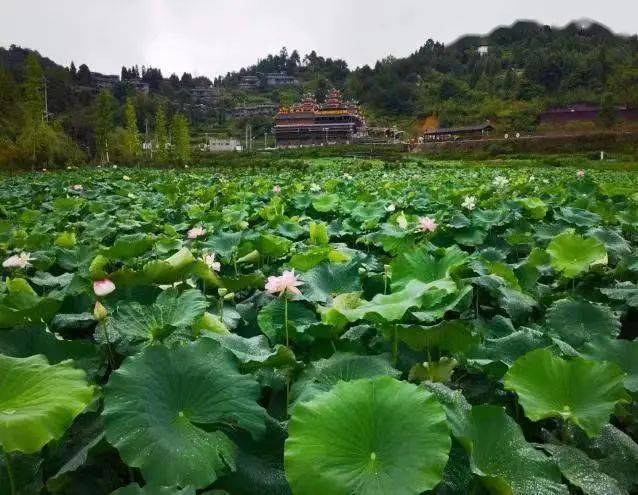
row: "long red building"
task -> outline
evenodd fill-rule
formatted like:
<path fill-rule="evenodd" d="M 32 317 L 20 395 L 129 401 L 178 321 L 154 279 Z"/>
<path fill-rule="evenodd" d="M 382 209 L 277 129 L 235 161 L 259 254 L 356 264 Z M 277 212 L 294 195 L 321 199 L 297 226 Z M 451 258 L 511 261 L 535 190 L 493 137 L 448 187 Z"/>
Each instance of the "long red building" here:
<path fill-rule="evenodd" d="M 312 96 L 307 95 L 302 102 L 289 107 L 281 107 L 275 118 L 274 133 L 278 147 L 295 146 L 350 143 L 356 138 L 366 134 L 366 122 L 357 104 L 350 102 L 345 102 L 338 90 L 332 90 L 324 103 L 319 105 Z"/>

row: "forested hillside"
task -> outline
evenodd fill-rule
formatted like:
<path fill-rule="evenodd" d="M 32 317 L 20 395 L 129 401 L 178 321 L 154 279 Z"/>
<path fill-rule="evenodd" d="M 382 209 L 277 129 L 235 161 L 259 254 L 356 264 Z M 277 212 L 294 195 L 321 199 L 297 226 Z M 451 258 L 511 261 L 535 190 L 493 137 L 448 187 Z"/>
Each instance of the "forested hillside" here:
<path fill-rule="evenodd" d="M 253 127 L 255 136 L 264 135 L 273 123 L 269 115 L 239 116 L 232 110 L 245 105 L 292 103 L 305 92 L 313 92 L 320 102 L 331 87 L 336 87 L 362 104 L 370 122 L 397 125 L 415 133 L 427 118 L 441 125 L 473 124 L 488 119 L 503 126 L 532 131 L 537 125 L 540 112 L 549 107 L 584 101 L 612 109 L 616 105 L 638 106 L 638 36 L 618 36 L 599 24 L 578 22 L 560 29 L 522 21 L 513 26 L 498 29 L 485 36 L 466 36 L 447 46 L 430 39 L 407 58 L 388 57 L 369 67 L 349 68 L 345 60 L 325 58 L 315 52 L 302 56 L 295 50 L 267 56 L 253 66 L 210 79 L 186 73 L 165 78 L 159 67 L 122 67 L 118 83 L 105 91 L 98 83 L 99 75 L 88 65 L 63 67 L 37 52 L 14 46 L 0 50 L 0 164 L 33 162 L 62 163 L 104 159 L 104 148 L 110 137 L 112 155 L 122 159 L 132 159 L 141 151 L 140 143 L 165 132 L 156 128 L 158 120 L 170 122 L 175 114 L 185 115 L 195 135 L 243 135 L 247 123 Z M 298 79 L 299 86 L 245 89 L 240 86 L 245 77 L 278 71 Z M 212 91 L 210 100 L 202 101 L 195 97 L 197 88 Z"/>

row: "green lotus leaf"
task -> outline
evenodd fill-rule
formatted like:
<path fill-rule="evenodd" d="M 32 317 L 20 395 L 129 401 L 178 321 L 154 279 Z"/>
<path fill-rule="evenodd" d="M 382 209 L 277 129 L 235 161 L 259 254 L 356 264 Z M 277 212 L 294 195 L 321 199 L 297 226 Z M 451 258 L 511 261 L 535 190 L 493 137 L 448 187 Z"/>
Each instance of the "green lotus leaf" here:
<path fill-rule="evenodd" d="M 6 278 L 6 293 L 0 293 L 0 328 L 9 328 L 37 323 L 41 321 L 49 321 L 58 311 L 62 303 L 63 294 L 53 292 L 48 295 L 43 297 L 37 294 L 25 279 L 19 278 L 10 279 Z"/>
<path fill-rule="evenodd" d="M 232 333 L 222 334 L 211 333 L 206 335 L 206 338 L 210 338 L 219 342 L 222 346 L 233 354 L 242 364 L 247 365 L 241 369 L 260 367 L 293 367 L 297 365 L 294 353 L 287 347 L 280 345 L 271 348 L 266 337 L 261 335 L 250 338 L 245 338 Z"/>
<path fill-rule="evenodd" d="M 555 212 L 555 218 L 580 227 L 586 227 L 595 225 L 601 222 L 600 216 L 587 210 L 571 207 L 563 207 Z"/>
<path fill-rule="evenodd" d="M 561 482 L 560 472 L 552 461 L 527 442 L 519 426 L 500 406 L 474 406 L 470 412 L 467 431 L 472 471 L 479 476 L 491 493 L 501 495 L 569 495 L 569 490 Z"/>
<path fill-rule="evenodd" d="M 604 426 L 600 435 L 592 443 L 592 448 L 601 470 L 615 479 L 628 493 L 635 493 L 638 488 L 638 471 L 635 469 L 638 464 L 638 444 L 628 435 L 611 424 Z"/>
<path fill-rule="evenodd" d="M 257 318 L 259 327 L 272 343 L 282 341 L 285 334 L 285 311 L 284 302 L 280 299 L 274 299 L 260 311 Z M 300 302 L 290 301 L 288 304 L 288 328 L 289 332 L 303 333 L 308 327 L 317 321 L 315 313 Z"/>
<path fill-rule="evenodd" d="M 608 261 L 607 252 L 604 245 L 597 239 L 592 237 L 584 238 L 577 234 L 566 232 L 554 238 L 547 248 L 551 260 L 551 264 L 553 268 L 568 278 L 573 278 L 587 271 L 592 267 L 598 265 L 606 265 Z"/>
<path fill-rule="evenodd" d="M 0 446 L 6 452 L 36 453 L 51 440 L 59 439 L 77 416 L 82 412 L 93 399 L 94 389 L 86 383 L 84 371 L 73 368 L 71 360 L 50 366 L 46 359 L 40 355 L 24 358 L 17 358 L 0 355 L 0 436 Z"/>
<path fill-rule="evenodd" d="M 196 260 L 189 249 L 184 248 L 165 260 L 152 261 L 146 264 L 143 269 L 143 275 L 147 281 L 159 284 L 171 284 L 181 280 L 189 271 Z"/>
<path fill-rule="evenodd" d="M 508 288 L 508 287 L 500 286 L 497 291 L 500 305 L 515 322 L 523 322 L 527 320 L 538 305 L 537 301 L 533 297 L 518 290 Z"/>
<path fill-rule="evenodd" d="M 105 450 L 111 454 L 111 449 L 107 448 L 101 451 L 100 447 L 105 447 L 103 418 L 95 412 L 88 412 L 78 417 L 65 434 L 61 441 L 49 446 L 47 450 L 47 469 L 48 473 L 47 487 L 50 491 L 55 492 L 55 487 L 67 485 L 77 471 L 87 464 L 91 455 L 96 452 L 97 456 Z"/>
<path fill-rule="evenodd" d="M 428 283 L 443 279 L 449 278 L 452 271 L 463 265 L 467 262 L 468 256 L 465 252 L 461 251 L 458 247 L 454 246 L 445 250 L 441 257 L 436 257 L 423 248 L 401 254 L 391 264 L 392 281 L 391 285 L 393 290 L 397 291 L 404 289 L 411 280 L 415 279 L 424 283 Z"/>
<path fill-rule="evenodd" d="M 388 376 L 372 380 L 368 379 L 339 383 L 331 390 L 297 406 L 289 424 L 289 435 L 285 447 L 285 472 L 294 494 L 313 495 L 388 495 L 416 495 L 433 488 L 440 482 L 447 461 L 451 443 L 444 410 L 433 395 L 405 382 L 400 382 Z"/>
<path fill-rule="evenodd" d="M 612 260 L 617 260 L 623 256 L 631 253 L 631 244 L 616 231 L 607 229 L 597 228 L 589 231 L 588 234 L 597 239 L 604 244 Z"/>
<path fill-rule="evenodd" d="M 91 342 L 79 340 L 66 340 L 58 338 L 44 328 L 36 326 L 32 327 L 16 328 L 0 332 L 0 353 L 8 356 L 24 358 L 35 355 L 44 355 L 50 364 L 56 364 L 66 360 L 72 359 L 76 367 L 82 369 L 91 377 L 95 375 L 100 367 L 101 358 L 98 352 L 98 347 Z"/>
<path fill-rule="evenodd" d="M 210 484 L 221 474 L 234 467 L 236 446 L 219 428 L 223 425 L 242 428 L 255 435 L 264 432 L 265 411 L 256 403 L 260 392 L 258 383 L 250 376 L 240 374 L 233 357 L 215 341 L 201 338 L 198 342 L 170 350 L 162 346 L 148 347 L 137 355 L 127 358 L 119 369 L 113 373 L 105 390 L 104 414 L 107 440 L 118 449 L 123 460 L 130 466 L 140 468 L 144 477 L 149 483 L 157 485 L 201 488 Z"/>
<path fill-rule="evenodd" d="M 37 455 L 26 455 L 18 453 L 12 453 L 10 459 L 13 481 L 14 485 L 17 490 L 17 495 L 38 495 L 42 492 L 43 484 L 43 459 Z M 0 458 L 0 493 L 4 495 L 8 495 L 12 493 L 11 484 L 6 462 L 6 458 L 3 454 Z"/>
<path fill-rule="evenodd" d="M 445 317 L 448 312 L 453 312 L 460 313 L 470 305 L 472 299 L 473 289 L 471 285 L 467 285 L 459 290 L 458 292 L 447 295 L 440 300 L 440 302 L 433 305 L 429 305 L 429 307 L 420 311 L 414 311 L 412 314 L 416 319 L 424 323 L 429 324 L 433 323 Z"/>
<path fill-rule="evenodd" d="M 290 220 L 279 223 L 277 226 L 276 231 L 279 235 L 293 240 L 297 239 L 307 232 L 298 222 L 288 221 Z"/>
<path fill-rule="evenodd" d="M 236 292 L 244 290 L 263 288 L 264 286 L 265 278 L 263 274 L 259 272 L 246 274 L 240 274 L 236 276 L 226 277 L 221 277 L 222 286 L 232 292 Z"/>
<path fill-rule="evenodd" d="M 291 491 L 285 476 L 283 462 L 284 444 L 287 434 L 285 425 L 268 416 L 266 423 L 266 433 L 258 439 L 254 439 L 244 432 L 237 430 L 230 432 L 230 436 L 238 446 L 238 451 L 235 471 L 227 474 L 216 482 L 215 486 L 228 491 L 228 495 L 290 495 Z M 204 493 L 207 495 L 216 495 L 216 491 Z M 227 494 L 225 492 L 219 492 L 219 495 Z"/>
<path fill-rule="evenodd" d="M 339 203 L 339 196 L 336 194 L 321 194 L 312 200 L 313 207 L 316 211 L 324 213 L 334 211 L 337 207 Z"/>
<path fill-rule="evenodd" d="M 447 295 L 456 291 L 456 285 L 453 281 L 440 280 L 427 284 L 417 280 L 411 280 L 404 289 L 389 295 L 378 294 L 370 301 L 348 297 L 348 304 L 342 304 L 343 298 L 353 293 L 341 295 L 341 299 L 336 297 L 331 306 L 322 309 L 325 322 L 332 312 L 338 313 L 348 321 L 352 322 L 364 319 L 389 322 L 401 320 L 408 310 L 414 308 L 422 308 L 424 304 L 424 299 L 434 297 L 431 301 L 433 306 L 438 305 Z"/>
<path fill-rule="evenodd" d="M 625 388 L 632 393 L 638 393 L 638 340 L 631 341 L 620 339 L 598 338 L 584 345 L 583 355 L 588 359 L 613 362 L 619 365 L 622 370 L 626 373 Z"/>
<path fill-rule="evenodd" d="M 607 306 L 590 302 L 585 300 L 563 299 L 554 303 L 547 311 L 547 326 L 564 341 L 576 348 L 598 337 L 617 337 L 620 331 L 620 321 Z"/>
<path fill-rule="evenodd" d="M 584 452 L 574 447 L 566 445 L 554 445 L 546 444 L 541 447 L 549 453 L 561 471 L 564 477 L 573 485 L 580 488 L 585 495 L 627 495 L 627 493 L 618 483 L 615 479 L 601 471 L 598 462 L 589 458 Z"/>
<path fill-rule="evenodd" d="M 437 349 L 447 351 L 453 353 L 464 353 L 477 344 L 479 339 L 473 335 L 467 324 L 459 320 L 451 320 L 449 321 L 444 321 L 434 326 L 428 327 L 413 325 L 398 325 L 397 330 L 399 340 L 405 343 L 412 349 L 416 351 L 421 351 Z"/>
<path fill-rule="evenodd" d="M 444 409 L 452 435 L 462 442 L 466 439 L 469 434 L 469 424 L 470 414 L 472 407 L 464 396 L 460 390 L 454 390 L 440 383 L 426 382 L 424 385 L 427 390 L 432 393 Z"/>
<path fill-rule="evenodd" d="M 472 358 L 484 359 L 488 359 L 492 361 L 499 361 L 510 366 L 520 357 L 535 349 L 544 348 L 549 347 L 552 343 L 551 339 L 546 335 L 539 331 L 523 327 L 521 329 L 503 337 L 495 338 L 486 338 L 476 352 L 472 354 Z"/>
<path fill-rule="evenodd" d="M 175 487 L 155 486 L 147 485 L 141 488 L 136 482 L 127 486 L 114 491 L 111 495 L 195 495 L 195 489 L 188 487 L 182 489 Z"/>
<path fill-rule="evenodd" d="M 638 284 L 627 281 L 628 282 L 616 282 L 615 286 L 611 288 L 605 288 L 601 289 L 601 292 L 611 299 L 615 300 L 622 301 L 629 306 L 634 308 L 638 308 Z"/>
<path fill-rule="evenodd" d="M 74 232 L 63 232 L 57 236 L 54 242 L 54 245 L 64 248 L 68 249 L 72 248 L 77 244 L 77 240 L 76 236 Z"/>
<path fill-rule="evenodd" d="M 473 226 L 464 228 L 455 231 L 453 237 L 456 242 L 461 245 L 466 246 L 478 246 L 482 245 L 485 241 L 487 237 L 487 232 L 484 230 L 476 226 Z"/>
<path fill-rule="evenodd" d="M 577 358 L 565 360 L 555 356 L 547 349 L 537 349 L 516 360 L 504 378 L 505 389 L 516 392 L 527 417 L 535 421 L 553 417 L 561 418 L 574 423 L 580 427 L 591 437 L 598 435 L 604 425 L 608 422 L 616 404 L 626 397 L 623 385 L 625 376 L 618 365 L 614 363 L 593 361 Z"/>
<path fill-rule="evenodd" d="M 239 245 L 242 237 L 242 232 L 222 232 L 224 231 L 216 233 L 207 240 L 204 244 L 204 246 L 219 255 L 223 259 L 229 261 Z"/>
<path fill-rule="evenodd" d="M 303 288 L 303 293 L 306 298 L 311 301 L 324 303 L 336 295 L 341 293 L 356 292 L 361 290 L 361 284 L 358 269 L 360 263 L 358 259 L 352 258 L 349 262 L 340 264 L 328 263 L 322 263 L 316 266 L 305 273 L 301 277 L 305 284 Z"/>
<path fill-rule="evenodd" d="M 364 356 L 346 353 L 335 353 L 330 358 L 312 362 L 303 372 L 291 387 L 291 399 L 296 403 L 310 400 L 320 393 L 330 390 L 333 386 L 342 381 L 350 381 L 367 378 L 374 378 L 382 376 L 400 377 L 401 373 L 392 366 L 388 355 Z"/>
<path fill-rule="evenodd" d="M 134 234 L 119 236 L 115 241 L 112 246 L 104 251 L 103 255 L 112 259 L 127 259 L 137 257 L 142 255 L 149 251 L 153 245 L 153 241 L 152 237 L 146 234 L 141 233 L 137 234 Z"/>
<path fill-rule="evenodd" d="M 262 234 L 255 243 L 255 247 L 261 255 L 273 258 L 280 258 L 285 256 L 288 252 L 293 242 L 283 237 L 270 234 Z"/>
<path fill-rule="evenodd" d="M 209 305 L 201 291 L 194 289 L 190 289 L 180 293 L 175 289 L 171 288 L 161 293 L 153 304 L 149 306 L 144 306 L 136 302 L 127 302 L 119 306 L 115 317 L 111 320 L 104 322 L 110 340 L 123 342 L 134 345 L 150 342 L 161 342 L 172 336 L 177 331 L 186 330 L 197 322 L 204 314 Z M 98 328 L 96 332 L 96 339 L 103 340 L 103 332 Z"/>
<path fill-rule="evenodd" d="M 524 198 L 519 200 L 522 206 L 528 211 L 530 215 L 533 219 L 540 220 L 544 218 L 548 210 L 547 206 L 540 198 L 534 197 Z"/>

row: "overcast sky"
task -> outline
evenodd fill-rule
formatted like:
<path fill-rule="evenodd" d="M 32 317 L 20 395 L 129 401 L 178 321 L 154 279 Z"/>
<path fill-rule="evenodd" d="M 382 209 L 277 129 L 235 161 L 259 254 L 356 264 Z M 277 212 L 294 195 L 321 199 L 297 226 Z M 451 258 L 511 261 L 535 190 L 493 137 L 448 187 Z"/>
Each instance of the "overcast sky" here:
<path fill-rule="evenodd" d="M 164 74 L 188 72 L 213 77 L 254 63 L 258 59 L 287 45 L 290 52 L 296 47 L 302 55 L 314 49 L 322 56 L 345 59 L 351 67 L 370 64 L 388 55 L 407 56 L 430 38 L 447 43 L 466 33 L 485 34 L 500 25 L 509 25 L 517 19 L 534 19 L 546 24 L 562 26 L 575 19 L 590 18 L 605 24 L 617 32 L 631 34 L 638 33 L 638 0 L 321 0 L 52 0 L 0 0 L 0 45 L 15 44 L 31 48 L 63 65 L 87 63 L 93 71 L 118 74 L 122 65 L 150 65 L 161 68 Z"/>

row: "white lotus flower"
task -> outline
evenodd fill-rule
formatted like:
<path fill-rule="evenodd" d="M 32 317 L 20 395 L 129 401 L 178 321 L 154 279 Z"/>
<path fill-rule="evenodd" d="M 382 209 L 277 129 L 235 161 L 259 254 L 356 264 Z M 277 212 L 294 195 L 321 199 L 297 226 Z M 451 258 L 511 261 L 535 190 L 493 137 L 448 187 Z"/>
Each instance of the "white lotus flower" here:
<path fill-rule="evenodd" d="M 509 181 L 506 177 L 500 176 L 496 176 L 493 182 L 494 186 L 499 187 L 497 188 L 505 187 L 509 182 Z"/>
<path fill-rule="evenodd" d="M 310 191 L 313 192 L 320 192 L 322 187 L 315 183 L 314 183 L 310 185 Z"/>
<path fill-rule="evenodd" d="M 18 255 L 13 255 L 6 259 L 1 265 L 5 268 L 19 268 L 23 269 L 30 265 L 31 258 L 30 253 L 23 252 Z"/>
<path fill-rule="evenodd" d="M 193 240 L 203 236 L 206 234 L 206 230 L 202 227 L 201 226 L 199 227 L 195 227 L 191 229 L 187 232 L 187 238 Z"/>
<path fill-rule="evenodd" d="M 475 210 L 477 201 L 475 196 L 466 196 L 464 199 L 462 206 L 463 207 L 470 211 Z"/>
<path fill-rule="evenodd" d="M 221 267 L 220 262 L 216 261 L 215 260 L 216 255 L 215 253 L 211 253 L 209 254 L 205 254 L 203 258 L 207 266 L 214 271 L 219 272 Z"/>
<path fill-rule="evenodd" d="M 396 209 L 396 205 L 393 203 L 391 203 L 385 208 L 387 212 L 394 213 Z"/>

